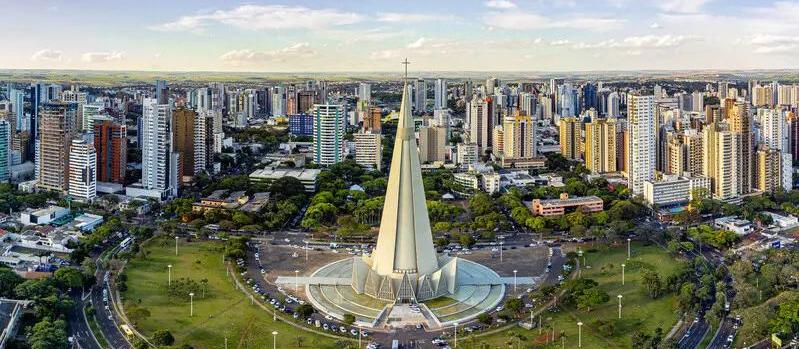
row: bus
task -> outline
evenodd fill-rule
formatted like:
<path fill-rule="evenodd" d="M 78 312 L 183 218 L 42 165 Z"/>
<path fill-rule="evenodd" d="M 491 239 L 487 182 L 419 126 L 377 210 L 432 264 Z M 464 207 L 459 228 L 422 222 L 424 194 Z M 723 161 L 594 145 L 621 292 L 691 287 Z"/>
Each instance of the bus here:
<path fill-rule="evenodd" d="M 396 339 L 395 338 L 392 342 L 392 349 L 399 349 L 399 341 Z"/>

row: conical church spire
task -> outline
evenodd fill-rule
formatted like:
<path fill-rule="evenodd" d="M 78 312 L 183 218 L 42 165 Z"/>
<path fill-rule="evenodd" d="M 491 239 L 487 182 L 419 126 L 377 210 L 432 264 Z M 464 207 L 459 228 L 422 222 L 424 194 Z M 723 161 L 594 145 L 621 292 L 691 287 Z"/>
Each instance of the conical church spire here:
<path fill-rule="evenodd" d="M 415 130 L 407 84 L 403 85 L 403 93 L 388 182 L 377 245 L 373 255 L 372 269 L 382 276 L 394 273 L 408 273 L 427 274 L 436 271 L 439 267 L 435 249 L 433 245 L 432 236 L 426 204 L 418 151 L 415 136 Z M 407 64 L 407 60 L 402 64 Z"/>

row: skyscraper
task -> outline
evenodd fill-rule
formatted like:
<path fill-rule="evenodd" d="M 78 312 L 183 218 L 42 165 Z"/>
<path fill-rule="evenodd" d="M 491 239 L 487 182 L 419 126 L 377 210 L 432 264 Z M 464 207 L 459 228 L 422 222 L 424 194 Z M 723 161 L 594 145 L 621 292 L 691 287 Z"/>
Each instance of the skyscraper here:
<path fill-rule="evenodd" d="M 96 184 L 97 180 L 96 167 L 96 156 L 95 147 L 89 133 L 78 139 L 72 140 L 69 153 L 69 187 L 68 191 L 69 195 L 76 199 L 87 202 L 91 202 L 97 197 Z"/>
<path fill-rule="evenodd" d="M 414 110 L 418 113 L 422 113 L 426 110 L 427 96 L 427 85 L 425 79 L 417 79 L 414 86 L 414 92 L 415 90 L 414 99 Z"/>
<path fill-rule="evenodd" d="M 535 157 L 537 152 L 535 135 L 536 133 L 536 124 L 534 119 L 527 114 L 517 109 L 513 116 L 505 118 L 503 125 L 503 153 L 506 158 L 526 159 L 527 158 Z"/>
<path fill-rule="evenodd" d="M 343 161 L 345 156 L 344 152 L 345 150 L 344 138 L 346 123 L 346 117 L 343 105 L 323 104 L 316 104 L 313 111 L 314 121 L 313 157 L 316 164 L 323 166 L 328 166 Z"/>
<path fill-rule="evenodd" d="M 727 121 L 729 124 L 730 131 L 738 135 L 739 139 L 737 145 L 738 161 L 737 163 L 740 168 L 738 172 L 738 179 L 739 183 L 738 188 L 740 194 L 747 194 L 751 192 L 752 188 L 753 175 L 752 171 L 753 150 L 752 119 L 748 104 L 742 101 L 736 101 L 730 110 Z"/>
<path fill-rule="evenodd" d="M 469 129 L 469 140 L 477 144 L 479 153 L 482 154 L 493 145 L 492 138 L 492 133 L 494 124 L 491 109 L 491 98 L 486 99 L 476 96 L 467 104 L 467 118 Z"/>
<path fill-rule="evenodd" d="M 584 148 L 585 156 L 585 167 L 595 173 L 617 172 L 617 167 L 616 159 L 618 142 L 617 139 L 618 130 L 616 118 L 593 118 L 591 122 L 585 124 L 585 144 Z"/>
<path fill-rule="evenodd" d="M 141 183 L 144 189 L 148 190 L 163 199 L 174 197 L 177 193 L 178 177 L 178 155 L 173 152 L 172 126 L 172 107 L 167 104 L 158 104 L 157 99 L 145 98 L 142 104 L 143 131 L 142 156 L 142 174 Z"/>
<path fill-rule="evenodd" d="M 711 191 L 714 198 L 722 200 L 731 199 L 740 195 L 739 184 L 740 184 L 739 175 L 740 166 L 739 165 L 738 153 L 740 136 L 730 131 L 729 126 L 725 121 L 707 126 L 703 131 L 703 151 L 704 155 L 702 175 L 711 178 Z"/>
<path fill-rule="evenodd" d="M 96 118 L 93 125 L 94 143 L 96 158 L 97 180 L 103 182 L 125 183 L 127 160 L 127 132 L 126 125 L 106 117 L 107 118 Z"/>
<path fill-rule="evenodd" d="M 561 155 L 570 160 L 580 160 L 582 156 L 582 151 L 581 147 L 582 141 L 582 123 L 579 119 L 572 117 L 560 118 L 559 133 L 560 147 Z"/>
<path fill-rule="evenodd" d="M 381 168 L 382 160 L 382 149 L 381 145 L 382 141 L 382 134 L 361 130 L 362 131 L 354 134 L 355 148 L 355 159 L 356 163 L 366 168 L 375 169 L 379 170 Z"/>
<path fill-rule="evenodd" d="M 195 144 L 196 132 L 202 130 L 196 123 L 200 119 L 195 111 L 183 107 L 179 107 L 173 111 L 172 115 L 173 135 L 173 150 L 180 154 L 181 163 L 179 164 L 181 168 L 180 171 L 184 177 L 179 179 L 184 183 L 189 183 L 196 173 L 195 162 L 195 146 L 200 144 Z M 204 154 L 197 154 L 199 157 L 204 158 Z"/>
<path fill-rule="evenodd" d="M 358 88 L 358 92 L 359 100 L 361 101 L 365 101 L 366 103 L 370 103 L 371 101 L 371 85 L 368 83 L 360 83 Z"/>
<path fill-rule="evenodd" d="M 425 163 L 430 163 L 438 161 L 444 162 L 445 158 L 446 134 L 446 128 L 438 126 L 421 127 L 418 132 L 419 134 L 419 154 L 420 162 Z"/>
<path fill-rule="evenodd" d="M 447 81 L 444 79 L 438 79 L 435 81 L 434 100 L 434 110 L 447 109 L 447 104 L 448 94 Z"/>
<path fill-rule="evenodd" d="M 7 121 L 3 119 L 0 119 L 0 182 L 4 182 L 10 180 L 10 161 L 11 139 L 11 124 Z"/>
<path fill-rule="evenodd" d="M 40 189 L 64 192 L 68 190 L 68 172 L 69 150 L 74 131 L 75 122 L 77 115 L 77 104 L 55 101 L 42 104 L 39 114 L 39 127 L 38 154 L 37 185 Z"/>
<path fill-rule="evenodd" d="M 641 195 L 643 192 L 643 183 L 647 181 L 653 181 L 655 176 L 655 135 L 654 112 L 654 96 L 645 96 L 633 94 L 627 94 L 627 109 L 629 138 L 628 143 L 629 153 L 627 170 L 628 184 L 634 195 Z"/>

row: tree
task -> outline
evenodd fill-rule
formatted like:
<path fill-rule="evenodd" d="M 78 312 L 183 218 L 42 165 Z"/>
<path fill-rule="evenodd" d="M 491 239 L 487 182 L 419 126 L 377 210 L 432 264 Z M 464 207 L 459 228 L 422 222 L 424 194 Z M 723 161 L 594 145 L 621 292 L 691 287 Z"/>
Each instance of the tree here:
<path fill-rule="evenodd" d="M 68 345 L 68 340 L 66 330 L 66 323 L 62 320 L 51 321 L 49 318 L 45 318 L 34 325 L 29 335 L 29 342 L 31 346 L 31 349 L 47 349 L 66 348 Z"/>
<path fill-rule="evenodd" d="M 356 320 L 354 315 L 348 313 L 343 315 L 343 323 L 349 326 L 351 326 L 355 321 Z"/>
<path fill-rule="evenodd" d="M 646 291 L 650 298 L 654 299 L 659 297 L 662 293 L 663 289 L 663 284 L 661 280 L 660 275 L 656 272 L 652 270 L 645 269 L 643 272 L 641 285 Z"/>
<path fill-rule="evenodd" d="M 524 308 L 524 304 L 522 300 L 518 298 L 512 298 L 505 303 L 505 308 L 508 310 L 513 312 L 517 314 L 521 312 Z"/>
<path fill-rule="evenodd" d="M 592 307 L 608 302 L 610 298 L 608 294 L 603 290 L 597 287 L 592 287 L 592 288 L 585 290 L 581 295 L 577 297 L 577 307 L 581 309 L 584 308 L 589 312 Z"/>
<path fill-rule="evenodd" d="M 14 289 L 19 285 L 25 281 L 23 278 L 10 269 L 6 268 L 4 265 L 0 265 L 0 297 L 7 298 L 14 298 Z"/>
<path fill-rule="evenodd" d="M 163 329 L 157 330 L 152 334 L 152 341 L 155 345 L 162 346 L 169 346 L 174 344 L 175 340 L 173 336 L 170 331 Z"/>
<path fill-rule="evenodd" d="M 307 304 L 303 304 L 294 309 L 301 316 L 299 317 L 305 318 L 310 317 L 315 311 L 313 307 L 311 305 Z"/>
<path fill-rule="evenodd" d="M 787 334 L 797 333 L 799 330 L 799 299 L 793 299 L 793 300 L 779 304 L 778 307 L 775 319 L 770 322 L 771 332 Z"/>
<path fill-rule="evenodd" d="M 54 278 L 59 286 L 61 288 L 65 290 L 69 288 L 80 288 L 83 284 L 83 275 L 78 269 L 69 267 L 62 267 L 57 270 L 54 274 Z"/>
<path fill-rule="evenodd" d="M 478 316 L 477 320 L 481 323 L 485 325 L 491 325 L 493 321 L 493 317 L 489 314 L 487 313 L 482 313 Z"/>

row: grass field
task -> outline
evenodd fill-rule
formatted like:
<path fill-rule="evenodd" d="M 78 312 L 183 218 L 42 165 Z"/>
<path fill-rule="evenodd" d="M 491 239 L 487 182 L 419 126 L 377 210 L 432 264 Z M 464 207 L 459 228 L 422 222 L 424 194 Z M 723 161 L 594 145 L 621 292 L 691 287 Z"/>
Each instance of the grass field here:
<path fill-rule="evenodd" d="M 298 335 L 304 348 L 343 348 L 345 345 L 337 345 L 336 340 L 302 331 L 283 322 L 273 322 L 271 316 L 250 302 L 241 292 L 235 289 L 230 278 L 226 274 L 221 258 L 222 244 L 217 242 L 180 242 L 179 256 L 175 256 L 174 239 L 161 240 L 155 239 L 143 247 L 148 252 L 147 259 L 133 258 L 126 268 L 128 290 L 123 294 L 126 311 L 131 318 L 131 309 L 135 313 L 137 308 L 149 310 L 150 316 L 138 321 L 137 328 L 147 336 L 160 329 L 168 329 L 176 339 L 176 345 L 188 344 L 198 349 L 224 348 L 224 337 L 228 338 L 228 348 L 272 348 L 272 331 L 278 331 L 277 348 L 298 348 Z M 170 263 L 172 267 L 172 280 L 191 278 L 199 283 L 203 278 L 208 280 L 206 297 L 202 299 L 201 290 L 195 291 L 194 304 L 194 317 L 190 317 L 189 299 L 170 298 L 167 294 L 167 267 Z"/>
<path fill-rule="evenodd" d="M 522 343 L 535 343 L 535 348 L 561 348 L 560 332 L 565 331 L 563 340 L 566 348 L 577 348 L 578 330 L 577 322 L 583 322 L 582 333 L 582 348 L 631 348 L 630 336 L 633 331 L 640 328 L 650 334 L 658 327 L 663 328 L 664 336 L 676 322 L 678 318 L 675 296 L 670 294 L 654 300 L 650 299 L 639 286 L 642 268 L 650 268 L 658 271 L 665 283 L 665 278 L 677 270 L 679 263 L 657 246 L 632 245 L 633 257 L 630 261 L 626 261 L 626 244 L 615 247 L 600 247 L 594 252 L 586 253 L 587 268 L 583 269 L 582 276 L 596 281 L 610 296 L 610 301 L 588 312 L 568 307 L 561 307 L 561 311 L 556 313 L 546 312 L 542 314 L 544 333 L 554 327 L 556 336 L 555 342 L 547 344 L 543 333 L 539 336 L 539 329 L 527 330 L 518 327 L 511 330 L 525 337 Z M 484 342 L 493 347 L 505 347 L 509 342 L 509 336 L 504 333 L 475 338 L 474 343 Z M 599 332 L 597 324 L 598 319 L 611 320 L 615 325 L 616 329 L 610 337 Z M 618 320 L 618 294 L 623 294 L 623 303 L 622 319 Z M 625 274 L 625 286 L 622 285 L 621 263 L 626 263 Z M 468 339 L 463 343 L 470 343 Z"/>

